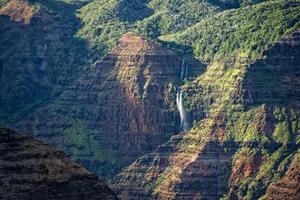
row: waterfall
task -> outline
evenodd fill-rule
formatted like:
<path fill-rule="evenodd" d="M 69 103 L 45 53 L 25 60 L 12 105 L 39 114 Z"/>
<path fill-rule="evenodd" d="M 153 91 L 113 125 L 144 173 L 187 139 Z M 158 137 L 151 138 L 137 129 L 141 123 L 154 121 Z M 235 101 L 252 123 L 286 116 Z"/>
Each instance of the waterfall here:
<path fill-rule="evenodd" d="M 187 78 L 188 78 L 188 62 L 184 59 L 186 58 L 183 58 L 181 66 L 180 77 L 181 80 L 183 80 Z"/>
<path fill-rule="evenodd" d="M 181 80 L 184 80 L 185 76 L 185 70 L 186 72 L 185 68 L 186 64 L 185 66 L 185 59 L 183 58 L 181 66 L 180 76 Z"/>
<path fill-rule="evenodd" d="M 187 130 L 189 126 L 187 118 L 185 109 L 184 107 L 183 96 L 182 96 L 183 94 L 181 89 L 177 89 L 176 101 L 178 109 L 180 114 L 181 124 L 180 124 L 183 131 L 186 131 Z"/>
<path fill-rule="evenodd" d="M 189 128 L 189 124 L 187 119 L 187 115 L 184 106 L 183 95 L 183 91 L 179 88 L 177 88 L 176 101 L 177 107 L 180 114 L 181 124 L 180 124 L 183 131 L 185 131 Z M 182 81 L 187 78 L 188 72 L 188 64 L 185 59 L 186 58 L 183 58 L 181 66 L 180 77 Z"/>

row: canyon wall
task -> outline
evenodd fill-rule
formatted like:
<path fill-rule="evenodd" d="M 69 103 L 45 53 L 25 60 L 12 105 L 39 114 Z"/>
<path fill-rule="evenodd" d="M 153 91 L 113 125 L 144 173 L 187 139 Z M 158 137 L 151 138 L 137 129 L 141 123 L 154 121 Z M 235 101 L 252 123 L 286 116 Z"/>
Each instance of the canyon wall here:
<path fill-rule="evenodd" d="M 12 0 L 0 6 L 0 35 L 1 39 L 0 44 L 0 105 L 0 124 L 7 127 L 15 123 L 23 117 L 30 113 L 38 107 L 47 103 L 57 96 L 61 92 L 62 88 L 73 81 L 79 73 L 83 71 L 85 65 L 88 61 L 88 51 L 85 43 L 79 39 L 73 36 L 80 23 L 73 12 L 75 7 L 69 6 L 65 9 L 66 3 L 60 1 L 52 2 L 51 4 L 47 1 L 32 2 L 24 0 Z M 53 8 L 56 8 L 55 12 Z"/>
<path fill-rule="evenodd" d="M 31 137 L 19 134 L 9 129 L 0 129 L 0 195 L 2 200 L 21 200 L 56 199 L 112 199 L 110 200 L 117 199 L 114 193 L 106 185 L 99 181 L 97 177 L 89 172 L 81 166 L 68 158 L 63 152 L 55 150 L 55 149 Z"/>
<path fill-rule="evenodd" d="M 300 53 L 298 15 L 299 3 L 295 1 L 269 1 L 250 7 L 235 9 L 210 17 L 181 33 L 159 37 L 176 43 L 159 44 L 148 40 L 134 33 L 128 33 L 118 40 L 113 49 L 102 59 L 90 65 L 95 59 L 104 55 L 118 36 L 127 30 L 146 31 L 145 35 L 162 34 L 157 31 L 170 22 L 156 22 L 156 16 L 138 30 L 130 23 L 152 14 L 142 2 L 145 16 L 138 12 L 127 16 L 128 10 L 117 6 L 132 6 L 125 0 L 119 5 L 114 0 L 104 5 L 96 1 L 87 10 L 78 10 L 79 15 L 84 18 L 84 31 L 76 32 L 81 23 L 74 14 L 80 3 L 67 4 L 62 1 L 37 0 L 35 5 L 23 0 L 12 0 L 0 7 L 0 33 L 1 39 L 0 78 L 0 117 L 1 125 L 10 126 L 34 136 L 63 150 L 90 170 L 110 183 L 121 199 L 272 199 L 276 198 L 295 199 L 299 196 L 299 171 L 300 115 L 299 107 Z M 169 18 L 186 18 L 178 14 L 176 6 L 172 4 L 175 14 Z M 188 53 L 194 52 L 198 59 L 206 63 L 207 68 Z M 88 51 L 86 45 L 79 37 L 86 38 L 90 45 Z M 244 1 L 244 5 L 260 1 Z M 175 48 L 171 50 L 160 45 Z"/>
<path fill-rule="evenodd" d="M 64 150 L 75 159 L 82 163 L 89 169 L 104 178 L 109 179 L 127 165 L 143 154 L 153 151 L 158 145 L 167 141 L 172 134 L 179 132 L 180 128 L 180 119 L 176 104 L 176 88 L 180 82 L 180 70 L 182 58 L 172 51 L 162 47 L 156 43 L 147 40 L 133 33 L 127 33 L 117 43 L 115 48 L 102 60 L 96 63 L 76 81 L 72 84 L 52 103 L 38 110 L 19 122 L 16 127 L 26 133 L 30 133 L 46 142 L 53 144 Z"/>
<path fill-rule="evenodd" d="M 207 110 L 206 118 L 200 120 L 188 131 L 172 137 L 168 142 L 158 147 L 153 153 L 147 154 L 137 160 L 121 172 L 115 179 L 113 187 L 121 199 L 218 199 L 222 198 L 227 199 L 257 199 L 261 197 L 269 199 L 276 199 L 275 194 L 288 199 L 297 199 L 299 192 L 298 168 L 296 164 L 299 160 L 299 98 L 300 65 L 299 60 L 300 51 L 299 32 L 297 31 L 284 37 L 279 41 L 268 47 L 261 59 L 251 64 L 242 64 L 246 62 L 242 60 L 231 67 L 241 70 L 245 67 L 241 74 L 236 75 L 233 84 L 237 86 L 233 91 L 226 88 L 230 93 L 230 101 L 225 98 L 227 93 L 216 93 L 216 91 L 205 90 L 208 86 L 197 84 L 183 87 L 187 94 L 186 100 L 194 103 L 195 99 L 190 99 L 198 95 L 203 99 L 210 98 L 214 100 L 208 103 L 204 100 L 198 102 L 203 104 L 191 107 L 191 109 Z M 218 74 L 213 70 L 232 70 L 232 68 L 215 68 L 215 63 L 208 66 L 207 71 L 202 75 L 204 80 L 209 80 L 211 75 Z M 222 94 L 224 98 L 217 98 Z M 289 184 L 284 184 L 289 180 Z"/>

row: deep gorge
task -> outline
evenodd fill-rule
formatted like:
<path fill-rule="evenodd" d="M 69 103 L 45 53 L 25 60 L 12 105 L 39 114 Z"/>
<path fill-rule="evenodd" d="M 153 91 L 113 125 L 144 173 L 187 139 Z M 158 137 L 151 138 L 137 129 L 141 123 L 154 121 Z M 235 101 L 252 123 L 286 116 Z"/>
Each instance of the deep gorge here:
<path fill-rule="evenodd" d="M 300 198 L 300 109 L 300 4 L 298 0 L 243 1 L 153 0 L 145 1 L 111 0 L 107 1 L 97 0 L 0 0 L 0 81 L 1 85 L 0 132 L 0 195 L 7 199 L 21 199 L 27 192 L 37 199 L 50 188 L 48 199 L 117 199 L 210 199 L 288 199 L 295 200 Z M 33 191 L 38 191 L 36 198 Z"/>

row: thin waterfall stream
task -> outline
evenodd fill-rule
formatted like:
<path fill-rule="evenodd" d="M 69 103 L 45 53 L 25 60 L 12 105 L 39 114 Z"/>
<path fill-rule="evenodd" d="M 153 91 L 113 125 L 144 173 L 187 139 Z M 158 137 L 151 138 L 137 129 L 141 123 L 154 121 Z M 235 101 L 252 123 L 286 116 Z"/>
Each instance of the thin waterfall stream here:
<path fill-rule="evenodd" d="M 189 127 L 189 123 L 187 117 L 186 111 L 185 111 L 183 95 L 183 90 L 179 87 L 177 88 L 176 101 L 177 107 L 180 114 L 181 123 L 180 126 L 183 131 L 186 131 Z M 185 58 L 183 58 L 181 66 L 180 77 L 182 81 L 187 78 L 188 74 L 188 62 L 186 62 Z"/>

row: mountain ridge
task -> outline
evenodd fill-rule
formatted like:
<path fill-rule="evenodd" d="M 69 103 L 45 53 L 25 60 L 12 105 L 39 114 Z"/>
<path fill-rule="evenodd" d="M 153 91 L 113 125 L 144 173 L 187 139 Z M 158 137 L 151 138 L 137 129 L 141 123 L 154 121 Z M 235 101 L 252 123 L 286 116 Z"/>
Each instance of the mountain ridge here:
<path fill-rule="evenodd" d="M 58 151 L 53 148 L 48 146 L 41 142 L 28 136 L 22 135 L 10 129 L 0 129 L 0 147 L 1 151 L 0 160 L 0 166 L 1 186 L 0 191 L 1 199 L 12 199 L 16 200 L 21 199 L 39 199 L 43 198 L 52 199 L 57 199 L 61 198 L 68 199 L 117 199 L 115 195 L 108 187 L 98 180 L 98 178 L 76 163 L 68 158 L 63 152 Z"/>

